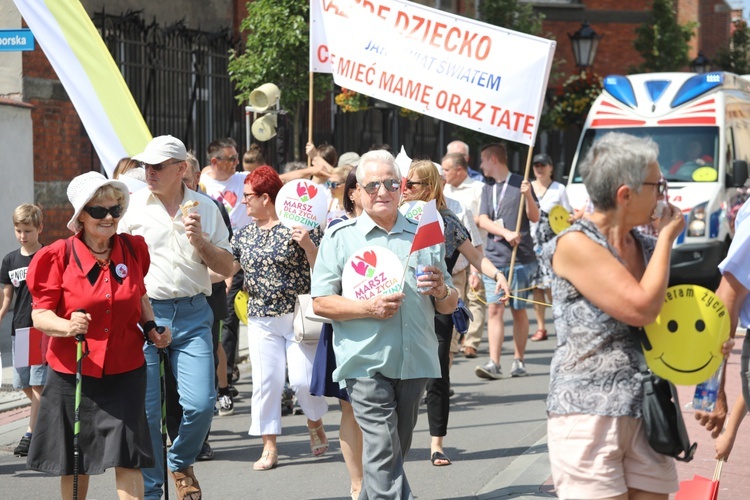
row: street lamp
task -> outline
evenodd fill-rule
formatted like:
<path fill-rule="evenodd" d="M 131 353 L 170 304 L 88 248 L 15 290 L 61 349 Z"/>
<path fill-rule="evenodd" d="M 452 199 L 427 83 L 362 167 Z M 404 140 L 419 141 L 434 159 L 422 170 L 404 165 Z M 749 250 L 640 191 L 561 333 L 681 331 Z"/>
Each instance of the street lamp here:
<path fill-rule="evenodd" d="M 575 62 L 580 71 L 592 66 L 595 58 L 599 42 L 603 37 L 603 35 L 598 35 L 589 25 L 587 21 L 584 21 L 579 30 L 572 34 L 568 34 L 573 49 Z"/>
<path fill-rule="evenodd" d="M 699 51 L 698 55 L 690 64 L 690 68 L 692 72 L 700 74 L 706 73 L 710 71 L 711 67 L 711 63 L 709 59 L 705 57 L 702 51 Z"/>

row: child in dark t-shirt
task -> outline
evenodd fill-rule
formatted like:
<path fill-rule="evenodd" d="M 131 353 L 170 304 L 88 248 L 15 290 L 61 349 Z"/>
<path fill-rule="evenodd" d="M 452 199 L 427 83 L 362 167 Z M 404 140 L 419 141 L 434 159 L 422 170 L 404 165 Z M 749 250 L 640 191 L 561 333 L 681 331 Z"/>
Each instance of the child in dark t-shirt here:
<path fill-rule="evenodd" d="M 43 227 L 41 208 L 32 204 L 22 204 L 14 210 L 13 217 L 16 238 L 21 246 L 18 250 L 11 252 L 4 257 L 0 271 L 0 282 L 3 286 L 3 298 L 0 310 L 0 322 L 10 309 L 14 294 L 16 299 L 13 311 L 13 321 L 11 330 L 13 338 L 14 360 L 17 341 L 24 351 L 39 350 L 40 345 L 28 348 L 30 338 L 39 345 L 42 337 L 36 333 L 32 334 L 31 306 L 32 302 L 31 296 L 26 284 L 26 275 L 28 267 L 34 255 L 42 246 L 38 239 Z M 30 420 L 27 431 L 13 452 L 17 456 L 27 456 L 28 450 L 39 405 L 42 390 L 46 381 L 47 366 L 43 361 L 39 364 L 22 366 L 14 364 L 13 387 L 22 389 L 31 402 Z"/>

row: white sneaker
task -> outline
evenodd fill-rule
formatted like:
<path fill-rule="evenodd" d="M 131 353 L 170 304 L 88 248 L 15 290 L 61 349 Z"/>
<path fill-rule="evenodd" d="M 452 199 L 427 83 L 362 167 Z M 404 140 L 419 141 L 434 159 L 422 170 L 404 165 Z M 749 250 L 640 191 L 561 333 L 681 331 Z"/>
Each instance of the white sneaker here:
<path fill-rule="evenodd" d="M 519 359 L 515 359 L 512 365 L 511 372 L 511 377 L 523 377 L 528 375 L 525 365 L 523 361 Z"/>
<path fill-rule="evenodd" d="M 480 378 L 492 380 L 501 379 L 502 377 L 502 373 L 500 365 L 496 365 L 492 360 L 488 360 L 487 364 L 475 367 L 475 374 Z"/>

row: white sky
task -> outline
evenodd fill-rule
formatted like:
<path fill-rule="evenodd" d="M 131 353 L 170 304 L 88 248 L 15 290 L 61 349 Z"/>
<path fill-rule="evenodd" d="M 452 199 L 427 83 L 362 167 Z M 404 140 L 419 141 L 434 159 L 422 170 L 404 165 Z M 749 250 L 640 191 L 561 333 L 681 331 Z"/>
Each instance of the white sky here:
<path fill-rule="evenodd" d="M 735 6 L 742 6 L 743 8 L 743 16 L 746 20 L 748 17 L 748 11 L 750 8 L 750 0 L 728 0 L 727 3 L 734 7 Z"/>

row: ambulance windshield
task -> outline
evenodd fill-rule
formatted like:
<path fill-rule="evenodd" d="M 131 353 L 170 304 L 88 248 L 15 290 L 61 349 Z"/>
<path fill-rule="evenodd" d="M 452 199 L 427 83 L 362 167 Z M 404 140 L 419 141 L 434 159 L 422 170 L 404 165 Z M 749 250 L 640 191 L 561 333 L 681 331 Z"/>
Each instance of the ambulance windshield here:
<path fill-rule="evenodd" d="M 609 132 L 616 131 L 638 136 L 649 136 L 659 145 L 659 166 L 665 178 L 670 182 L 714 182 L 718 180 L 718 161 L 719 127 L 705 126 L 703 127 L 653 127 L 610 129 L 590 129 L 586 131 L 578 158 L 579 165 L 595 140 Z M 572 182 L 577 183 L 583 183 L 578 167 Z"/>

